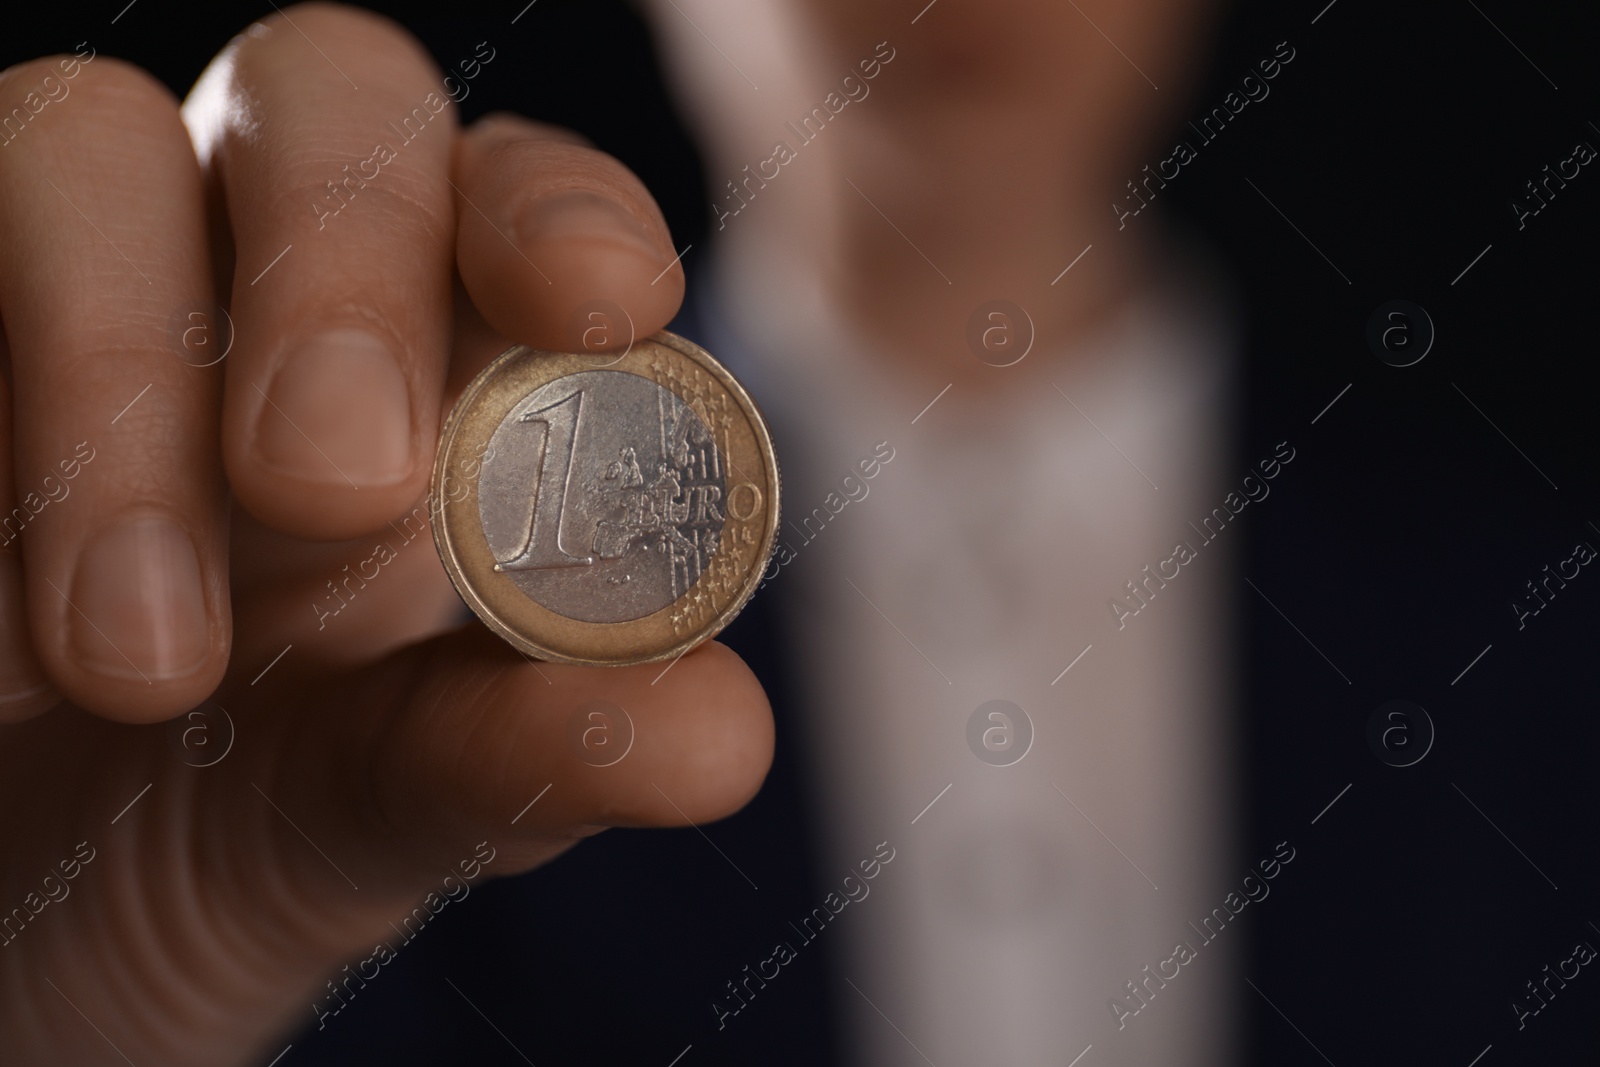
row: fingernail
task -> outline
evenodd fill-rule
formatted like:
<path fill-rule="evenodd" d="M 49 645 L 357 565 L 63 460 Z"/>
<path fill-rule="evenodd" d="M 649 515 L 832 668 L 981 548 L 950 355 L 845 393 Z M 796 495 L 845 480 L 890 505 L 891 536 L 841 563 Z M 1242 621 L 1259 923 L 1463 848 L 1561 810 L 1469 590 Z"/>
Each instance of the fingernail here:
<path fill-rule="evenodd" d="M 658 245 L 650 236 L 644 224 L 614 200 L 598 194 L 579 191 L 570 191 L 535 200 L 524 209 L 515 226 L 517 236 L 530 246 L 554 240 L 565 242 L 587 240 L 619 246 L 640 254 L 652 262 L 662 257 Z"/>
<path fill-rule="evenodd" d="M 79 662 L 105 676 L 150 681 L 183 677 L 192 673 L 206 660 L 211 647 L 209 623 L 198 556 L 188 532 L 165 518 L 145 517 L 116 524 L 99 533 L 82 551 L 73 584 L 72 607 L 72 639 Z"/>
<path fill-rule="evenodd" d="M 263 463 L 303 481 L 360 487 L 389 485 L 404 480 L 413 470 L 413 446 L 409 387 L 391 350 L 375 336 L 356 328 L 341 328 L 325 332 L 289 352 L 265 391 L 266 400 L 257 422 L 255 446 Z"/>

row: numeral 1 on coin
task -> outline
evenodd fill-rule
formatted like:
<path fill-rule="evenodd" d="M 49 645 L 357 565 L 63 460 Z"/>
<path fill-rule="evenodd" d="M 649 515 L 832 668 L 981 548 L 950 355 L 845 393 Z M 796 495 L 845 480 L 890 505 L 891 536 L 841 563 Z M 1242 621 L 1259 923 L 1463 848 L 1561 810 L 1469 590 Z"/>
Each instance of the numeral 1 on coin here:
<path fill-rule="evenodd" d="M 523 549 L 512 559 L 494 564 L 497 571 L 527 570 L 592 565 L 594 557 L 569 555 L 559 543 L 565 507 L 568 482 L 583 394 L 581 390 L 555 403 L 522 415 L 518 422 L 542 424 L 545 428 L 545 441 L 528 533 Z"/>

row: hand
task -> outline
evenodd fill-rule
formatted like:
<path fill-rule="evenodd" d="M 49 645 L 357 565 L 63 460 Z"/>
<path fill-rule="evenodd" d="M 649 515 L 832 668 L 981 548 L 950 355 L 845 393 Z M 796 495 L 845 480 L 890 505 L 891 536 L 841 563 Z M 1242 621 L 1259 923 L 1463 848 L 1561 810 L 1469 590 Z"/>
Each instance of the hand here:
<path fill-rule="evenodd" d="M 253 25 L 214 60 L 183 107 L 143 71 L 90 51 L 26 63 L 0 74 L 0 115 L 13 116 L 0 134 L 0 306 L 8 371 L 0 393 L 0 743 L 0 817 L 9 829 L 0 879 L 0 1059 L 7 1063 L 243 1063 L 336 1004 L 325 987 L 344 961 L 367 958 L 412 912 L 478 879 L 528 870 L 603 827 L 697 824 L 733 812 L 757 790 L 771 759 L 772 723 L 762 691 L 737 657 L 713 643 L 673 666 L 605 670 L 530 664 L 476 624 L 456 629 L 462 611 L 430 544 L 426 493 L 441 416 L 470 377 L 511 341 L 569 349 L 581 343 L 580 304 L 605 299 L 626 310 L 639 337 L 664 326 L 680 302 L 684 280 L 660 212 L 635 176 L 570 134 L 513 117 L 492 117 L 459 131 L 440 71 L 402 30 L 368 13 L 314 4 Z M 567 735 L 579 705 L 599 698 L 626 709 L 636 732 L 629 754 L 608 768 L 585 763 Z M 166 723 L 209 698 L 216 710 Z"/>

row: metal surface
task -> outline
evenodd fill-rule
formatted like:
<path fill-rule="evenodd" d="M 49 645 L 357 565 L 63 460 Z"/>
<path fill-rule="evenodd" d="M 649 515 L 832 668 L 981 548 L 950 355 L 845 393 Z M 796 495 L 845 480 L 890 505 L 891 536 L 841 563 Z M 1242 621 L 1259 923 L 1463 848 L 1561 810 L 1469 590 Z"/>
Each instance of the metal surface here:
<path fill-rule="evenodd" d="M 752 402 L 729 374 L 698 346 L 664 332 L 635 346 L 604 369 L 594 369 L 593 356 L 513 348 L 497 359 L 465 390 L 445 426 L 434 471 L 433 527 L 441 558 L 460 594 L 485 623 L 521 650 L 538 658 L 589 664 L 625 664 L 673 658 L 718 632 L 751 596 L 771 553 L 777 522 L 778 475 L 769 434 Z"/>

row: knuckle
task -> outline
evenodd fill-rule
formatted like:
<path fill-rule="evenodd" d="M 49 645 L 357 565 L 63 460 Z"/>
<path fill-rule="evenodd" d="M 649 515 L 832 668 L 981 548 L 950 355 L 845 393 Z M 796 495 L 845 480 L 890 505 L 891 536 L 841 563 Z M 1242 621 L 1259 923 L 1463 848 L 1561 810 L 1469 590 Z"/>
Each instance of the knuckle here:
<path fill-rule="evenodd" d="M 170 308 L 159 295 L 145 293 L 142 286 L 132 299 L 111 305 L 88 302 L 79 314 L 51 321 L 40 337 L 53 353 L 51 373 L 61 373 L 66 380 L 98 380 L 117 368 L 157 365 L 158 357 L 177 358 L 168 348 L 170 344 Z"/>
<path fill-rule="evenodd" d="M 41 84 L 46 77 L 59 78 L 61 73 L 57 66 L 58 62 L 66 63 L 66 57 L 48 56 L 20 62 L 0 71 L 0 104 L 9 105 L 18 101 L 28 90 Z"/>
<path fill-rule="evenodd" d="M 276 65 L 288 58 L 310 70 L 312 62 L 320 65 L 330 78 L 343 81 L 306 44 L 307 38 L 319 42 L 319 48 L 347 55 L 365 54 L 367 69 L 404 71 L 409 64 L 436 81 L 440 74 L 425 47 L 402 25 L 378 13 L 340 4 L 315 2 L 296 5 L 275 12 L 249 27 L 237 41 L 237 73 L 244 81 L 255 82 L 262 76 L 270 78 Z"/>
<path fill-rule="evenodd" d="M 477 120 L 472 126 L 472 135 L 487 142 L 534 140 L 553 144 L 564 143 L 595 150 L 595 144 L 582 134 L 567 127 L 541 121 L 509 111 L 491 111 Z"/>
<path fill-rule="evenodd" d="M 70 80 L 81 72 L 83 65 L 76 56 L 62 55 L 51 55 L 20 62 L 0 71 L 0 101 L 9 104 L 17 102 L 30 91 L 39 91 L 47 78 L 55 81 Z"/>
<path fill-rule="evenodd" d="M 515 177 L 530 199 L 571 191 L 593 192 L 630 205 L 654 205 L 653 199 L 640 179 L 616 158 L 600 150 L 580 144 L 521 139 L 500 142 L 489 150 L 486 164 L 491 173 Z M 532 181 L 522 180 L 522 176 L 530 176 Z"/>
<path fill-rule="evenodd" d="M 440 180 L 411 168 L 385 167 L 377 180 L 363 180 L 358 174 L 352 178 L 347 160 L 315 159 L 294 163 L 270 199 L 269 218 L 323 222 L 333 215 L 345 215 L 332 225 L 384 236 L 385 243 L 392 241 L 406 247 L 441 248 L 448 246 L 454 235 L 454 213 Z"/>
<path fill-rule="evenodd" d="M 178 101 L 165 85 L 136 65 L 108 56 L 51 56 L 22 63 L 0 74 L 0 147 L 7 147 L 27 133 L 30 140 L 45 143 L 95 143 L 103 132 L 125 137 L 127 131 L 147 131 L 166 127 L 168 132 L 177 131 Z"/>
<path fill-rule="evenodd" d="M 98 56 L 89 62 L 80 62 L 72 56 L 55 56 L 31 61 L 9 69 L 0 81 L 0 105 L 8 109 L 38 102 L 35 96 L 59 104 L 70 97 L 81 97 L 87 106 L 71 109 L 76 112 L 109 110 L 115 115 L 159 109 L 176 110 L 176 100 L 170 90 L 150 74 L 134 64 L 108 56 Z M 66 73 L 70 64 L 74 73 Z"/>
<path fill-rule="evenodd" d="M 83 64 L 73 86 L 73 93 L 86 93 L 89 103 L 97 108 L 103 106 L 119 110 L 136 110 L 142 112 L 153 109 L 162 109 L 177 113 L 177 100 L 170 90 L 151 74 L 134 64 L 111 56 L 99 56 L 91 63 Z"/>

